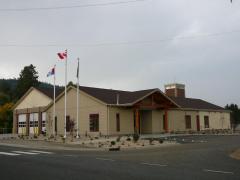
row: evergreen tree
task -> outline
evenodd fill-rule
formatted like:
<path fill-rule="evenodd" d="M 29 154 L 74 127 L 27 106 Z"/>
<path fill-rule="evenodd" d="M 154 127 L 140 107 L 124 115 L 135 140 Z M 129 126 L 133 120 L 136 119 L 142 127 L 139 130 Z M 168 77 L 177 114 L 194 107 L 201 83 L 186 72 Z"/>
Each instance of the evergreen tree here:
<path fill-rule="evenodd" d="M 27 66 L 26 65 L 22 71 L 21 71 L 19 76 L 17 85 L 16 90 L 16 98 L 18 99 L 24 95 L 30 87 L 38 87 L 40 83 L 39 84 L 38 77 L 38 73 L 35 69 L 36 67 L 31 64 L 32 65 Z"/>
<path fill-rule="evenodd" d="M 1 81 L 0 82 L 0 92 L 5 93 L 3 94 L 8 94 L 11 90 L 10 84 L 5 80 Z"/>
<path fill-rule="evenodd" d="M 239 109 L 237 104 L 232 104 L 228 105 L 228 103 L 225 108 L 226 109 L 232 111 L 231 114 L 231 121 L 235 127 L 237 124 L 240 124 L 240 109 Z"/>

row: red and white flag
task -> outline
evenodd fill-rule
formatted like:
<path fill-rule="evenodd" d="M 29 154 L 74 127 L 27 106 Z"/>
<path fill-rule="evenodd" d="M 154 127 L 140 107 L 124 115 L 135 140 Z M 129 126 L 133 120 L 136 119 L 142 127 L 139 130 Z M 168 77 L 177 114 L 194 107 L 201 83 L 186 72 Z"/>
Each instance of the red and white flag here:
<path fill-rule="evenodd" d="M 67 58 L 67 50 L 64 51 L 66 52 L 62 52 L 58 53 L 57 54 L 61 61 L 62 60 L 66 60 Z"/>

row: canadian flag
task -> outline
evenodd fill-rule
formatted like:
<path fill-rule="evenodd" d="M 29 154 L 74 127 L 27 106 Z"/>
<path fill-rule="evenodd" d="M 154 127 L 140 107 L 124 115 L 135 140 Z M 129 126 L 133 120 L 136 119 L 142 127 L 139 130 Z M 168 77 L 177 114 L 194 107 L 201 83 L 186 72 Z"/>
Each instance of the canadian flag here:
<path fill-rule="evenodd" d="M 62 52 L 58 53 L 57 54 L 60 59 L 61 60 L 65 60 L 67 57 L 67 50 L 64 51 L 66 52 Z"/>

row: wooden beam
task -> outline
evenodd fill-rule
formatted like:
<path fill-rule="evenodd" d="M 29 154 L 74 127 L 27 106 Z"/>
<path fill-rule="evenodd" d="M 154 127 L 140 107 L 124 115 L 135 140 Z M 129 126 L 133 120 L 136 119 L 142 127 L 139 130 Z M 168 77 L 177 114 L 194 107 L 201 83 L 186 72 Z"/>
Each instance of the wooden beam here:
<path fill-rule="evenodd" d="M 42 134 L 42 113 L 39 108 L 38 119 L 38 135 Z"/>
<path fill-rule="evenodd" d="M 26 116 L 26 135 L 29 136 L 30 134 L 30 113 L 27 113 Z"/>
<path fill-rule="evenodd" d="M 139 134 L 140 126 L 140 120 L 139 109 L 135 109 L 135 133 Z"/>
<path fill-rule="evenodd" d="M 165 116 L 164 123 L 165 126 L 164 129 L 167 134 L 169 132 L 169 128 L 168 125 L 169 127 L 168 120 L 168 109 L 165 109 L 165 114 L 164 118 Z"/>

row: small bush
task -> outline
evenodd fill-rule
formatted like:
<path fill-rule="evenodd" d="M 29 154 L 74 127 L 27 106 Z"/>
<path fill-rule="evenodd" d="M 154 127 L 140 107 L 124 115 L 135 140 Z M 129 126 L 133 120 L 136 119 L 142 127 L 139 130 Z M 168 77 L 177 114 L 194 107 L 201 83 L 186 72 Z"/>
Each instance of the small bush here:
<path fill-rule="evenodd" d="M 121 137 L 119 135 L 116 140 L 118 142 L 120 142 Z"/>
<path fill-rule="evenodd" d="M 135 133 L 133 136 L 134 143 L 135 142 L 137 142 L 138 141 L 140 137 L 139 134 Z"/>
<path fill-rule="evenodd" d="M 111 141 L 111 144 L 112 146 L 117 144 L 116 143 L 115 141 Z"/>

